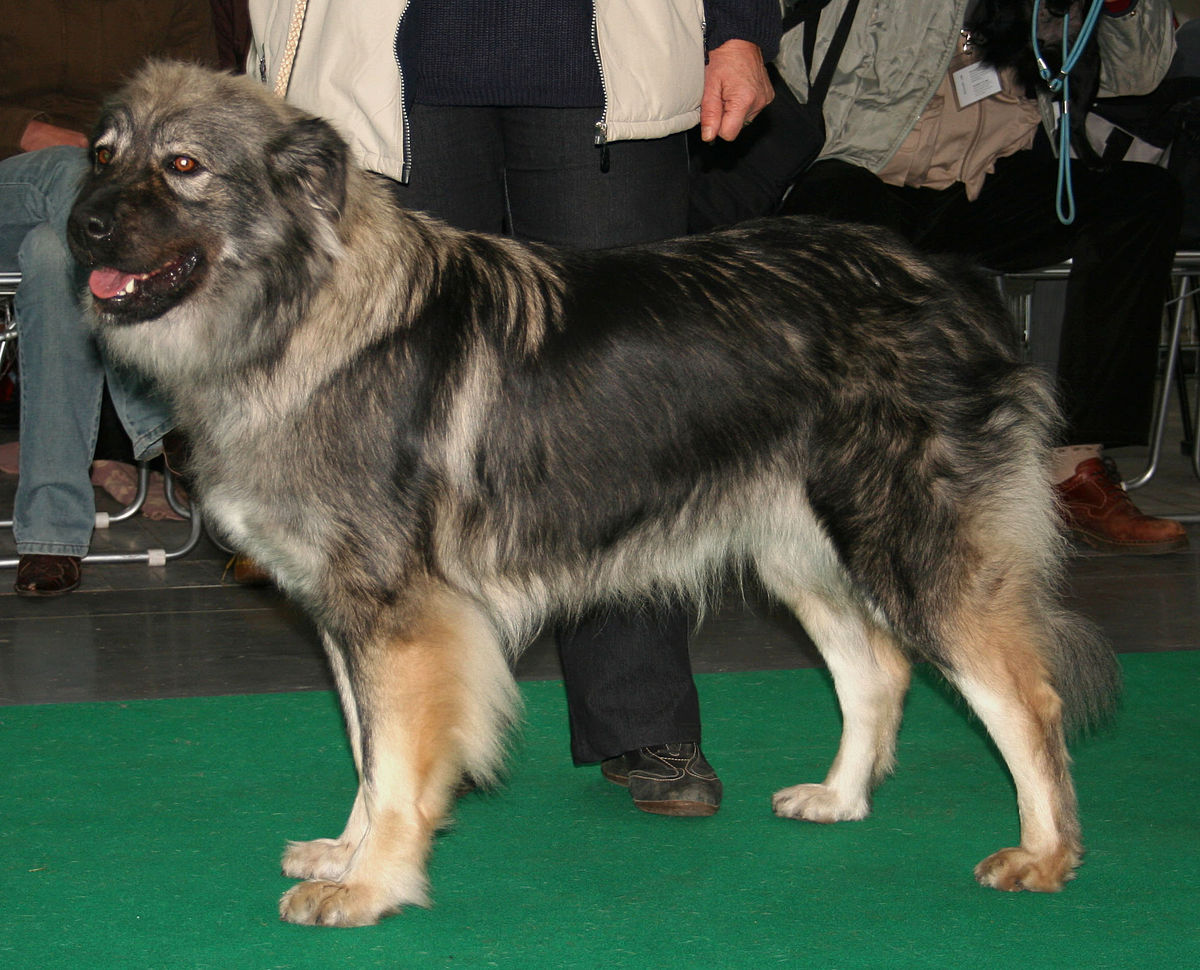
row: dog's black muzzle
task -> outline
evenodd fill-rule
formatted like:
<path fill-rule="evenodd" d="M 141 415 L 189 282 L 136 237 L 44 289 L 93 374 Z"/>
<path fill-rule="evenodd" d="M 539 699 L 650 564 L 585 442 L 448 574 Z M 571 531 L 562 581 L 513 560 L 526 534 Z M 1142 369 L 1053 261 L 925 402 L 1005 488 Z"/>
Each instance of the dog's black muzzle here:
<path fill-rule="evenodd" d="M 85 188 L 72 209 L 67 226 L 68 243 L 75 259 L 91 271 L 88 282 L 94 305 L 107 323 L 135 322 L 157 318 L 178 304 L 199 285 L 207 268 L 201 247 L 186 243 L 186 236 L 163 211 L 171 205 L 150 191 L 130 191 L 116 185 Z"/>

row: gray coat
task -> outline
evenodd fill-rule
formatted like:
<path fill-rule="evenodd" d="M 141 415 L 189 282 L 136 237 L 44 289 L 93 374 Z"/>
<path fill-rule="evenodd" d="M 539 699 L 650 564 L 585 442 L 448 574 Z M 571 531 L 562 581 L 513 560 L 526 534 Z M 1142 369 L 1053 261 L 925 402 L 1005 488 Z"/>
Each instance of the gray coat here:
<path fill-rule="evenodd" d="M 860 0 L 857 15 L 825 102 L 827 140 L 821 157 L 842 159 L 877 172 L 891 159 L 915 124 L 944 77 L 955 52 L 970 0 Z M 1102 96 L 1146 94 L 1157 86 L 1168 70 L 1175 48 L 1170 0 L 1141 0 L 1131 13 L 1121 17 L 1102 16 L 1097 29 L 1103 59 Z M 798 27 L 784 35 L 776 66 L 801 101 L 806 98 L 808 87 L 802 50 L 802 31 Z M 835 28 L 848 0 L 833 0 L 822 14 L 813 64 L 821 64 Z"/>

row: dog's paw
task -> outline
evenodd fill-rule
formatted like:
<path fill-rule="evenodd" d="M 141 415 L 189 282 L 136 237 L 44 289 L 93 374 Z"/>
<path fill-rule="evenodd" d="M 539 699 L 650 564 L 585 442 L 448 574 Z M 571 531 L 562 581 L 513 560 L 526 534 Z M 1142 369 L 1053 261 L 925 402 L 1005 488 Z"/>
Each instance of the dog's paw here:
<path fill-rule="evenodd" d="M 281 861 L 283 875 L 296 879 L 313 879 L 337 881 L 348 869 L 355 847 L 344 841 L 333 839 L 318 839 L 304 842 L 289 842 Z"/>
<path fill-rule="evenodd" d="M 823 784 L 802 784 L 783 789 L 775 793 L 772 803 L 774 813 L 779 817 L 823 823 L 860 820 L 864 818 L 871 812 L 868 797 L 848 798 Z"/>
<path fill-rule="evenodd" d="M 1021 847 L 1003 849 L 986 858 L 975 867 L 975 877 L 981 885 L 1005 891 L 1014 891 L 1056 892 L 1062 889 L 1065 883 L 1074 878 L 1074 871 L 1080 860 L 1079 852 L 1066 847 L 1053 852 L 1039 855 Z"/>
<path fill-rule="evenodd" d="M 310 880 L 294 886 L 282 896 L 279 906 L 281 919 L 295 924 L 337 927 L 352 927 L 372 925 L 382 918 L 398 911 L 406 904 L 429 905 L 423 893 L 414 894 L 417 898 L 397 900 L 385 889 L 372 885 L 352 882 L 344 883 L 326 880 Z"/>

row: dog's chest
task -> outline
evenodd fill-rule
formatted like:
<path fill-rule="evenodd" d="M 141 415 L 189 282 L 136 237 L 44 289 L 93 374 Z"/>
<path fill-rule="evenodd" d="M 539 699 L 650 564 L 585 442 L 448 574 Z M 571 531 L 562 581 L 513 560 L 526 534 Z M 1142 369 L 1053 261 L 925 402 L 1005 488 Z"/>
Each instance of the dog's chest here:
<path fill-rule="evenodd" d="M 257 563 L 265 568 L 285 587 L 307 587 L 314 582 L 325 558 L 321 551 L 322 542 L 315 515 L 308 515 L 293 496 L 257 495 L 247 489 L 244 483 L 216 482 L 205 491 L 204 512 L 234 547 L 255 559 Z"/>

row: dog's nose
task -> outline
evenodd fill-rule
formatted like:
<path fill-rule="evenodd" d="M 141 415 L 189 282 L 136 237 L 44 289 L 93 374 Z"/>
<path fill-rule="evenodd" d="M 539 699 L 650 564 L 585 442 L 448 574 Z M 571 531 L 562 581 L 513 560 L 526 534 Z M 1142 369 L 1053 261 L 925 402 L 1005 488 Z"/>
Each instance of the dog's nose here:
<path fill-rule="evenodd" d="M 112 234 L 112 219 L 93 213 L 87 213 L 81 221 L 83 231 L 92 241 L 101 242 L 107 240 Z"/>
<path fill-rule="evenodd" d="M 69 234 L 84 246 L 109 242 L 115 233 L 118 222 L 116 213 L 118 201 L 112 193 L 107 191 L 93 191 L 83 193 L 76 201 L 69 218 Z"/>
<path fill-rule="evenodd" d="M 73 255 L 83 265 L 94 265 L 101 251 L 111 248 L 118 234 L 119 220 L 111 200 L 98 193 L 81 196 L 76 202 L 68 218 L 67 236 Z"/>

